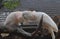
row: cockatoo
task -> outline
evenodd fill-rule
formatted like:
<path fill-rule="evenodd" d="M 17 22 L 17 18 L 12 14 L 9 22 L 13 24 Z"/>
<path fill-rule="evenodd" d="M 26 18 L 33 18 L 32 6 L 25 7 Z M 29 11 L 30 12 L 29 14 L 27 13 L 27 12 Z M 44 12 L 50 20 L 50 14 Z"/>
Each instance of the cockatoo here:
<path fill-rule="evenodd" d="M 37 22 L 37 26 L 39 24 L 42 14 L 43 16 L 43 24 L 47 24 L 48 25 L 47 28 L 51 34 L 52 38 L 52 39 L 56 39 L 55 38 L 54 32 L 58 32 L 58 29 L 56 24 L 52 19 L 50 16 L 43 12 L 30 11 L 21 11 L 23 12 L 19 11 L 15 11 L 17 12 L 13 12 L 9 15 L 7 17 L 4 23 L 4 25 L 6 25 L 10 28 L 12 26 L 10 25 L 16 24 L 23 23 L 21 22 L 26 22 L 27 23 L 29 21 L 33 21 Z M 19 32 L 20 32 L 29 36 L 32 36 L 31 33 L 28 33 L 23 30 L 21 29 L 23 28 L 17 28 Z M 44 27 L 46 27 L 45 25 Z M 12 27 L 12 29 L 13 29 L 13 28 Z M 9 26 L 10 26 L 10 27 L 9 27 Z"/>
<path fill-rule="evenodd" d="M 58 32 L 58 28 L 56 24 L 52 19 L 50 16 L 43 12 L 39 12 L 34 11 L 30 12 L 32 13 L 26 12 L 30 14 L 26 15 L 25 13 L 24 17 L 29 20 L 34 21 L 38 22 L 36 23 L 39 24 L 42 14 L 43 16 L 43 24 L 46 24 L 48 26 L 43 26 L 49 30 L 49 33 L 51 33 L 52 39 L 56 39 L 55 38 L 54 32 Z M 36 16 L 35 17 L 35 19 L 31 18 L 31 16 L 30 15 Z M 29 16 L 30 16 L 30 17 L 29 18 Z"/>

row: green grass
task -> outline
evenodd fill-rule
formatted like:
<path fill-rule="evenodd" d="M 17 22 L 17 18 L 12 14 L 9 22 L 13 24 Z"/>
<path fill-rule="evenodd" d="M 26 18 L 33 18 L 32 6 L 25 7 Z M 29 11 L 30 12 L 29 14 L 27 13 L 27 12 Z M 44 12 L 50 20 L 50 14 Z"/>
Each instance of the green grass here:
<path fill-rule="evenodd" d="M 12 9 L 16 8 L 19 4 L 19 1 L 7 1 L 3 3 L 4 7 L 5 7 L 11 10 Z"/>

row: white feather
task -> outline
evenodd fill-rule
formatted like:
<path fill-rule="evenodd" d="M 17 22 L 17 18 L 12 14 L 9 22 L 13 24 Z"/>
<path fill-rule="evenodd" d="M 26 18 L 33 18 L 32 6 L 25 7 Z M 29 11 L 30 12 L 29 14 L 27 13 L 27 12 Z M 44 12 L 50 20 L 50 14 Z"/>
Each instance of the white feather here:
<path fill-rule="evenodd" d="M 50 16 L 43 12 L 33 12 L 33 14 L 38 18 L 34 21 L 37 21 L 38 24 L 40 20 L 42 15 L 43 15 L 43 22 L 49 25 L 51 26 L 48 26 L 52 28 L 54 32 L 58 32 L 58 28 L 56 24 L 52 19 Z"/>

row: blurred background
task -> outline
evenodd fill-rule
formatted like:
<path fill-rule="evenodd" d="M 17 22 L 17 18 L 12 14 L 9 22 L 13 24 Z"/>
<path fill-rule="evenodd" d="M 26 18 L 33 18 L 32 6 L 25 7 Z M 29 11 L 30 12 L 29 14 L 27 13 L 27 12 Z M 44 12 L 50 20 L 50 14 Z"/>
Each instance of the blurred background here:
<path fill-rule="evenodd" d="M 0 25 L 2 25 L 2 24 L 5 20 L 8 14 L 9 16 L 10 12 L 17 11 L 32 10 L 33 10 L 47 13 L 48 15 L 52 17 L 52 18 L 56 23 L 57 24 L 59 29 L 60 29 L 60 28 L 59 25 L 60 27 L 60 0 L 0 0 Z M 59 31 L 57 35 L 57 39 L 60 39 L 59 36 L 60 38 L 59 32 L 60 34 L 60 30 Z M 38 39 L 38 38 L 37 37 L 37 39 Z M 48 39 L 49 39 L 49 38 L 48 37 Z"/>

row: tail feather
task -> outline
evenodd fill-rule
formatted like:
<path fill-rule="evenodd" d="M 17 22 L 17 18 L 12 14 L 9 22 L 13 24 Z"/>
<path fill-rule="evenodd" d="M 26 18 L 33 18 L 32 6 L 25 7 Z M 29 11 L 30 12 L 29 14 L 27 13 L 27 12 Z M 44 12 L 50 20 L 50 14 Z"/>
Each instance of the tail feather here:
<path fill-rule="evenodd" d="M 58 28 L 55 22 L 53 21 L 51 17 L 50 17 L 46 14 L 44 14 L 44 16 L 43 21 L 51 26 L 48 27 L 50 27 L 54 30 L 52 31 L 58 32 Z"/>

